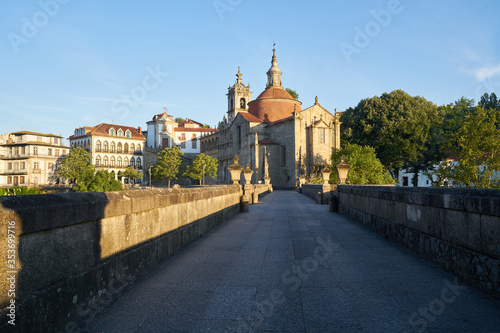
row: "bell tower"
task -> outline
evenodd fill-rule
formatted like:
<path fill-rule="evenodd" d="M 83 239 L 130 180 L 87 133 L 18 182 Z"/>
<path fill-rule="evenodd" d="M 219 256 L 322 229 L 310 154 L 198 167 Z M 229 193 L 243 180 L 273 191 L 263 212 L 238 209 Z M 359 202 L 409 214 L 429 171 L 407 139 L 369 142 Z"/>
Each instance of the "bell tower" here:
<path fill-rule="evenodd" d="M 248 104 L 251 99 L 251 93 L 249 83 L 247 86 L 243 84 L 241 79 L 242 75 L 240 71 L 240 67 L 238 67 L 237 79 L 234 85 L 229 87 L 227 95 L 228 97 L 228 122 L 231 123 L 239 112 L 244 111 L 248 111 Z"/>

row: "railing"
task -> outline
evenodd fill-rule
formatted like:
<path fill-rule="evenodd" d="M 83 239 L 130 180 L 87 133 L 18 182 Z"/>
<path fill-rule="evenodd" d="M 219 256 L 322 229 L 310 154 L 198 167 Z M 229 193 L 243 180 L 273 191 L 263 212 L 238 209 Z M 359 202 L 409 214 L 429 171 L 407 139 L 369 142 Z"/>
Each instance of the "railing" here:
<path fill-rule="evenodd" d="M 25 154 L 14 154 L 0 155 L 0 158 L 3 159 L 23 159 L 36 157 L 49 158 L 58 158 L 65 155 L 59 154 L 61 155 L 57 156 L 54 154 L 41 154 L 27 153 Z"/>
<path fill-rule="evenodd" d="M 101 150 L 96 150 L 93 152 L 97 153 L 114 154 L 130 154 L 137 155 L 141 155 L 144 153 L 141 151 L 126 151 L 128 152 L 122 151 L 113 151 L 107 150 L 109 151 Z"/>
<path fill-rule="evenodd" d="M 15 169 L 11 170 L 0 170 L 0 175 L 27 175 L 28 173 L 28 169 Z"/>

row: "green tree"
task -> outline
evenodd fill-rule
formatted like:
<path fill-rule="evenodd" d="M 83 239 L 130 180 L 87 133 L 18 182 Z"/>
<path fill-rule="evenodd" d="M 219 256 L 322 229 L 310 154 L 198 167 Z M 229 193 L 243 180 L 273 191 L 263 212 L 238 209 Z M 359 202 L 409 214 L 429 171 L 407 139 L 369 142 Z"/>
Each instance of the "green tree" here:
<path fill-rule="evenodd" d="M 90 178 L 94 175 L 95 171 L 95 167 L 90 163 L 91 156 L 85 149 L 81 148 L 76 148 L 71 150 L 69 154 L 65 156 L 58 161 L 58 165 L 56 173 L 58 177 L 60 177 L 68 179 L 73 180 L 77 183 Z"/>
<path fill-rule="evenodd" d="M 96 173 L 86 178 L 77 184 L 73 189 L 74 192 L 99 192 L 118 191 L 122 191 L 122 184 L 117 180 L 115 180 L 113 175 L 106 170 L 98 170 Z"/>
<path fill-rule="evenodd" d="M 343 143 L 357 144 L 363 146 L 370 146 L 374 148 L 377 156 L 385 167 L 397 178 L 401 168 L 411 168 L 415 175 L 414 180 L 418 177 L 418 171 L 430 167 L 439 161 L 437 154 L 438 146 L 436 142 L 437 136 L 433 135 L 442 125 L 444 111 L 431 102 L 419 96 L 413 97 L 401 90 L 396 90 L 390 93 L 385 93 L 381 96 L 362 100 L 355 108 L 351 108 L 342 114 L 341 136 Z"/>
<path fill-rule="evenodd" d="M 180 123 L 184 121 L 185 119 L 180 117 L 176 117 L 174 120 L 176 121 L 174 122 Z"/>
<path fill-rule="evenodd" d="M 187 168 L 183 175 L 184 176 L 192 179 L 196 179 L 200 181 L 200 186 L 204 176 L 208 176 L 214 179 L 217 175 L 218 164 L 218 160 L 204 154 L 198 154 L 193 161 Z"/>
<path fill-rule="evenodd" d="M 482 107 L 487 110 L 493 109 L 498 110 L 500 110 L 500 100 L 498 100 L 496 95 L 497 94 L 493 93 L 490 95 L 486 92 L 481 98 L 480 103 L 479 101 L 479 106 Z"/>
<path fill-rule="evenodd" d="M 340 181 L 335 166 L 341 162 L 341 157 L 345 156 L 345 162 L 351 166 L 346 182 L 349 184 L 394 184 L 395 182 L 386 168 L 385 168 L 377 157 L 374 148 L 367 146 L 362 146 L 354 144 L 347 144 L 344 149 L 335 151 L 332 155 L 332 172 L 329 181 L 332 184 L 336 184 Z"/>
<path fill-rule="evenodd" d="M 493 109 L 486 110 L 478 106 L 475 110 L 468 112 L 459 124 L 459 128 L 454 132 L 449 133 L 445 145 L 449 153 L 457 158 L 457 163 L 451 163 L 442 162 L 438 169 L 434 174 L 440 179 L 448 180 L 462 187 L 491 188 L 500 188 L 500 111 Z M 436 185 L 444 185 L 441 181 Z"/>
<path fill-rule="evenodd" d="M 289 88 L 284 89 L 296 100 L 298 100 L 299 96 L 297 92 L 296 91 Z"/>
<path fill-rule="evenodd" d="M 170 187 L 170 181 L 173 179 L 177 179 L 182 162 L 181 156 L 184 154 L 179 147 L 175 147 L 171 148 L 165 148 L 159 153 L 159 157 L 157 158 L 155 163 L 152 167 L 151 174 L 152 179 L 157 180 L 168 180 L 168 187 Z"/>
<path fill-rule="evenodd" d="M 134 167 L 130 166 L 126 168 L 122 174 L 122 176 L 128 178 L 132 180 L 138 179 L 142 179 L 143 175 L 140 171 L 138 171 L 137 167 Z"/>

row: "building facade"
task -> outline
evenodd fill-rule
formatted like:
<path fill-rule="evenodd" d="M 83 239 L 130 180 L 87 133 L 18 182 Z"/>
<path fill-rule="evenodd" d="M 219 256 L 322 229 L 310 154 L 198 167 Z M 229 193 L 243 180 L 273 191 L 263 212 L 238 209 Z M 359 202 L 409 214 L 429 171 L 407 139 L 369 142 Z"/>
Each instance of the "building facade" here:
<path fill-rule="evenodd" d="M 146 139 L 142 134 L 141 128 L 135 128 L 126 126 L 110 124 L 100 124 L 93 127 L 82 127 L 75 129 L 74 135 L 69 138 L 70 142 L 71 148 L 81 147 L 89 152 L 91 156 L 91 162 L 98 170 L 101 169 L 107 170 L 115 175 L 115 179 L 122 180 L 121 175 L 124 170 L 129 166 L 135 167 L 144 174 L 144 148 L 146 143 Z"/>
<path fill-rule="evenodd" d="M 330 112 L 319 104 L 317 96 L 314 105 L 303 110 L 301 102 L 293 98 L 284 88 L 281 81 L 282 73 L 278 67 L 275 49 L 273 51 L 271 67 L 267 73 L 267 81 L 266 88 L 255 100 L 251 100 L 250 85 L 242 84 L 240 68 L 238 71 L 236 83 L 228 88 L 228 111 L 219 128 L 219 132 L 202 138 L 202 153 L 215 154 L 213 147 L 215 142 L 217 146 L 216 153 L 219 163 L 219 182 L 225 183 L 231 181 L 228 166 L 232 164 L 235 154 L 240 158 L 240 164 L 244 166 L 248 163 L 254 172 L 253 177 L 254 182 L 262 181 L 264 177 L 264 154 L 267 154 L 271 181 L 275 188 L 292 188 L 296 186 L 298 177 L 308 177 L 318 172 L 325 165 L 330 164 L 331 153 L 340 147 L 340 127 L 339 114 Z"/>
<path fill-rule="evenodd" d="M 202 136 L 216 132 L 216 129 L 204 128 L 204 125 L 188 118 L 178 124 L 172 116 L 167 114 L 166 111 L 162 114 L 155 115 L 151 121 L 147 122 L 147 147 L 156 150 L 160 150 L 164 148 L 170 148 L 178 146 L 183 153 L 193 156 L 200 153 L 200 139 Z"/>
<path fill-rule="evenodd" d="M 70 148 L 62 144 L 62 136 L 23 131 L 21 132 L 8 133 L 0 136 L 0 187 L 11 187 L 20 186 L 33 187 L 49 185 L 55 185 L 58 181 L 55 172 L 58 159 L 69 153 Z"/>

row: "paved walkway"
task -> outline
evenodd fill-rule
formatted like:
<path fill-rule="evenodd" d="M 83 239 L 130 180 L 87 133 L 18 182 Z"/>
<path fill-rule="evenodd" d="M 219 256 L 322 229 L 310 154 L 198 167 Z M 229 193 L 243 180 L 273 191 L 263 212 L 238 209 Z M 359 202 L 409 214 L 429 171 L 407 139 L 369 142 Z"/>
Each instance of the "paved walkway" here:
<path fill-rule="evenodd" d="M 500 302 L 466 284 L 342 215 L 328 212 L 328 206 L 317 205 L 311 200 L 295 192 L 277 191 L 265 197 L 260 204 L 251 206 L 250 213 L 240 214 L 170 258 L 159 267 L 141 279 L 92 323 L 84 332 L 353 332 L 500 332 Z"/>

